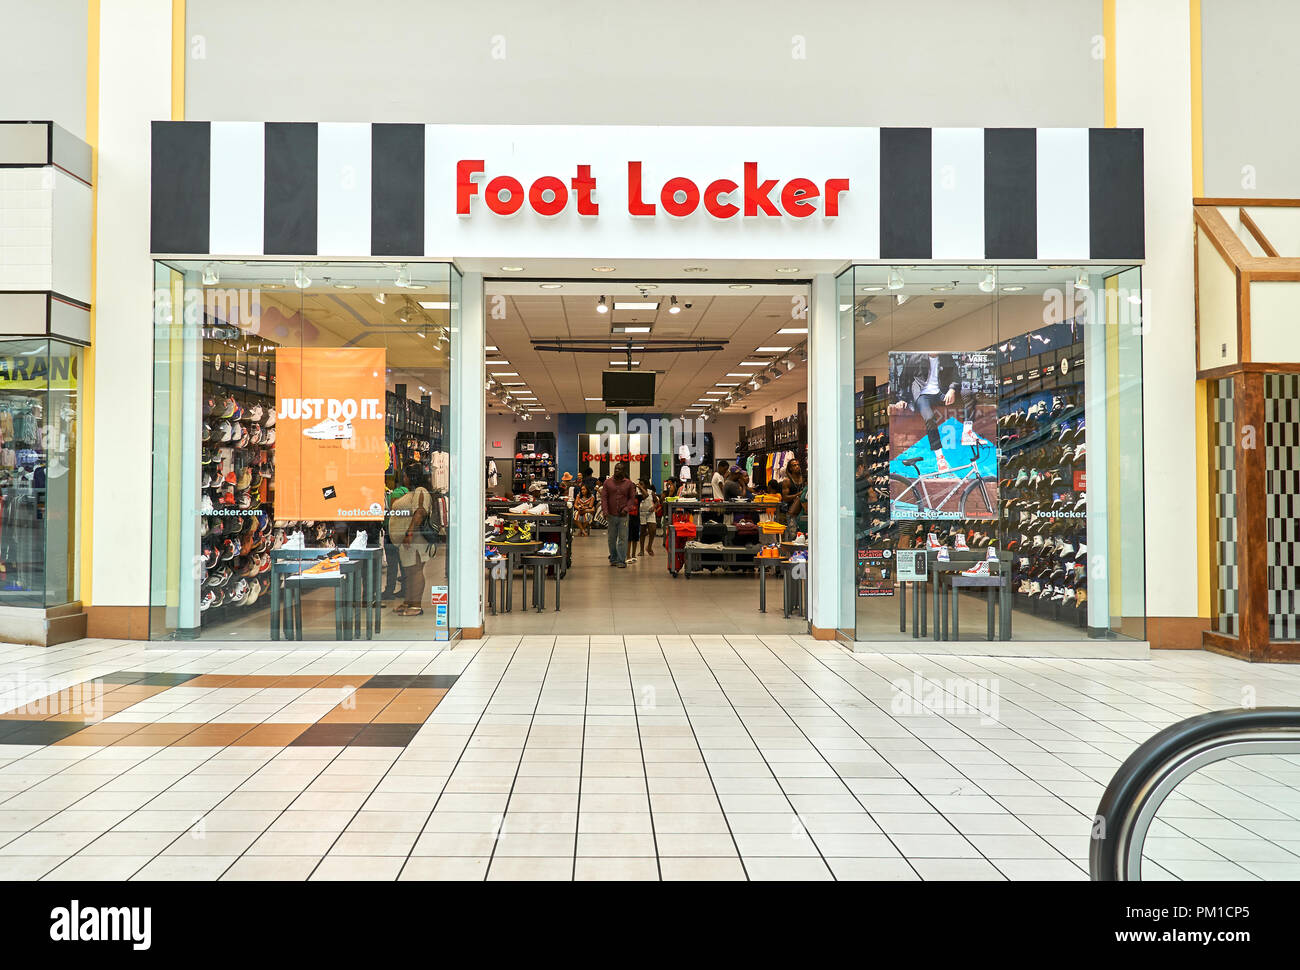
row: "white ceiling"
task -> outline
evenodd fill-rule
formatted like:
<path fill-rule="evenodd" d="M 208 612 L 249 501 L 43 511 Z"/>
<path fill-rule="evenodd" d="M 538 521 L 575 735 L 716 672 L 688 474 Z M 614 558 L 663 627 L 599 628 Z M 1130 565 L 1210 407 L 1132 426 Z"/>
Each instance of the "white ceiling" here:
<path fill-rule="evenodd" d="M 600 398 L 603 371 L 617 368 L 611 361 L 626 361 L 626 352 L 611 349 L 632 339 L 635 348 L 646 338 L 726 340 L 725 349 L 708 352 L 663 353 L 633 352 L 634 369 L 657 371 L 655 412 L 680 413 L 696 405 L 709 392 L 728 392 L 717 384 L 746 384 L 745 379 L 728 374 L 761 374 L 766 368 L 740 366 L 745 360 L 778 364 L 790 356 L 795 369 L 781 368 L 781 377 L 752 392 L 743 404 L 751 411 L 791 395 L 791 388 L 806 381 L 806 367 L 795 352 L 806 339 L 805 334 L 777 334 L 781 328 L 806 328 L 806 286 L 753 286 L 741 292 L 726 285 L 698 286 L 665 283 L 645 291 L 645 301 L 658 303 L 656 310 L 614 310 L 615 294 L 622 288 L 625 300 L 643 301 L 631 285 L 565 283 L 560 291 L 545 291 L 536 283 L 489 284 L 488 343 L 498 349 L 489 355 L 489 374 L 516 371 L 518 376 L 499 378 L 503 382 L 523 382 L 526 387 L 505 389 L 513 393 L 530 390 L 547 413 L 604 411 Z M 557 338 L 609 338 L 610 354 L 580 354 L 536 351 L 534 339 Z M 612 334 L 612 327 L 627 324 L 652 327 L 650 334 Z M 598 313 L 599 293 L 607 293 L 608 313 Z M 756 353 L 759 346 L 787 347 L 792 350 Z M 492 367 L 493 360 L 509 361 L 509 368 Z M 674 295 L 681 312 L 669 312 Z M 732 406 L 740 414 L 740 402 Z"/>

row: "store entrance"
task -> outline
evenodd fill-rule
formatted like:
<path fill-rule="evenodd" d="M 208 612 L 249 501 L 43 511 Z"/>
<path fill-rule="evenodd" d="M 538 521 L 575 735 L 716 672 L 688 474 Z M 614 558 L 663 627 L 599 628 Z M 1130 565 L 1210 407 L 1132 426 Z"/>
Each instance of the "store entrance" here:
<path fill-rule="evenodd" d="M 485 631 L 494 634 L 791 634 L 808 632 L 807 358 L 809 288 L 803 284 L 540 280 L 488 280 L 484 551 L 487 590 Z"/>

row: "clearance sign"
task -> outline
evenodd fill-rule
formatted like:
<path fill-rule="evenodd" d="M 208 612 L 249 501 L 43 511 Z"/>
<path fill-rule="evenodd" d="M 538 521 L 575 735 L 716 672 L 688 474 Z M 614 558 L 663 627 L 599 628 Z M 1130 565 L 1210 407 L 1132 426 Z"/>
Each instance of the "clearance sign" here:
<path fill-rule="evenodd" d="M 384 513 L 384 474 L 387 462 L 384 429 L 386 350 L 366 348 L 280 348 L 276 350 L 277 487 L 274 504 L 276 520 L 382 520 Z"/>

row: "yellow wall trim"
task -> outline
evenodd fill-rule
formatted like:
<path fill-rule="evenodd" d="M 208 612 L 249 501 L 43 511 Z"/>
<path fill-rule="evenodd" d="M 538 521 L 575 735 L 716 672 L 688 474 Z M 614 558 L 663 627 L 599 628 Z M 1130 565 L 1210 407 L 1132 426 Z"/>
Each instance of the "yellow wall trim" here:
<path fill-rule="evenodd" d="M 1190 32 L 1191 43 L 1190 48 L 1192 160 L 1193 190 L 1194 198 L 1205 196 L 1204 181 L 1203 85 L 1202 66 L 1202 24 L 1200 0 L 1189 0 Z"/>
<path fill-rule="evenodd" d="M 185 78 L 186 56 L 186 0 L 172 0 L 172 52 L 171 75 L 172 82 L 171 99 L 171 121 L 185 120 Z"/>
<path fill-rule="evenodd" d="M 90 344 L 83 353 L 83 373 L 80 428 L 80 495 L 79 526 L 80 530 L 79 597 L 87 607 L 92 603 L 92 579 L 94 480 L 92 472 L 94 460 L 96 293 L 97 216 L 99 155 L 98 151 L 100 0 L 87 0 L 87 53 L 86 140 L 92 151 L 92 194 L 90 296 Z"/>
<path fill-rule="evenodd" d="M 1105 46 L 1105 54 L 1103 63 L 1104 73 L 1104 95 L 1105 127 L 1112 128 L 1117 126 L 1116 37 L 1116 0 L 1103 0 L 1103 34 Z"/>

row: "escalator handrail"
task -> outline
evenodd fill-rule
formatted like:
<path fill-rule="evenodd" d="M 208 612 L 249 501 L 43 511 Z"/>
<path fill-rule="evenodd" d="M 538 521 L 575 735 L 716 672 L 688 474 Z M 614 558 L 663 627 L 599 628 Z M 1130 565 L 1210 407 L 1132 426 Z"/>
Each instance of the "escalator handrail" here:
<path fill-rule="evenodd" d="M 1117 770 L 1098 804 L 1090 850 L 1090 874 L 1093 881 L 1122 881 L 1135 878 L 1134 872 L 1140 872 L 1142 845 L 1151 818 L 1177 781 L 1208 763 L 1232 756 L 1234 746 L 1291 742 L 1300 747 L 1300 707 L 1267 707 L 1210 712 L 1185 719 L 1158 732 L 1135 750 Z M 1132 844 L 1135 833 L 1140 836 L 1138 844 Z M 1141 831 L 1134 833 L 1141 820 Z"/>

